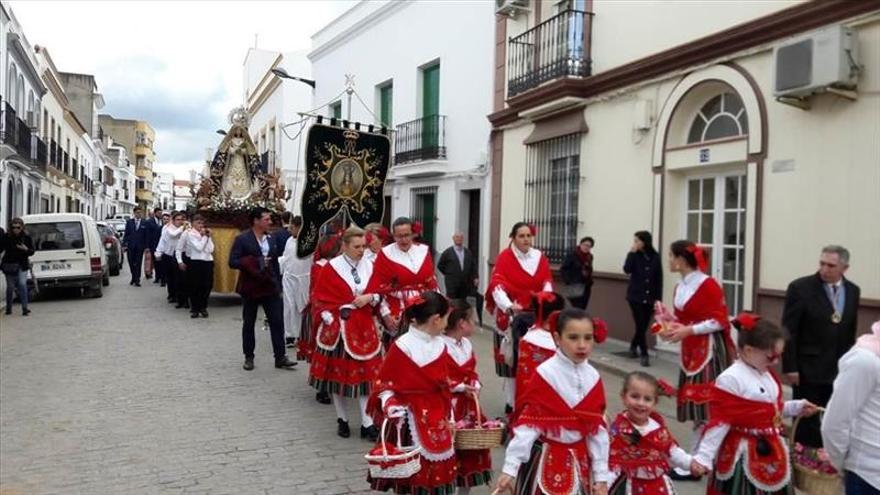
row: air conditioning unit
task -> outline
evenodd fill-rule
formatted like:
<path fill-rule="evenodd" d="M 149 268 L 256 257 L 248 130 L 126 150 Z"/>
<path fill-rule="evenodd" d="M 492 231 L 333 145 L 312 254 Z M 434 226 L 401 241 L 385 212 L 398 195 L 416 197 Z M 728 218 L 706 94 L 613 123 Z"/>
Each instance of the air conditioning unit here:
<path fill-rule="evenodd" d="M 851 28 L 836 25 L 792 39 L 774 48 L 775 75 L 774 82 L 774 96 L 802 98 L 817 93 L 826 91 L 830 88 L 837 89 L 855 89 L 860 71 L 857 52 L 858 40 L 855 32 Z"/>
<path fill-rule="evenodd" d="M 529 0 L 496 0 L 496 14 L 507 15 L 511 17 L 515 17 L 521 13 L 531 11 L 528 7 L 529 3 Z"/>

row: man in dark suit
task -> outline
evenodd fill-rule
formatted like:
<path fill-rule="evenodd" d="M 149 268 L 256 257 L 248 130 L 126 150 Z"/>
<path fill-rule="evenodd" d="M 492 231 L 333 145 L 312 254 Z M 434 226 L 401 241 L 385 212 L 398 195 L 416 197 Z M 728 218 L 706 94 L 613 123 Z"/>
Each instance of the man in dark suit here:
<path fill-rule="evenodd" d="M 236 288 L 236 292 L 241 295 L 243 301 L 242 316 L 242 343 L 245 360 L 243 368 L 251 371 L 254 367 L 254 356 L 255 340 L 254 329 L 258 311 L 258 307 L 262 306 L 269 322 L 270 332 L 276 368 L 292 369 L 297 363 L 287 358 L 284 337 L 282 290 L 281 275 L 277 259 L 279 255 L 274 242 L 267 232 L 273 222 L 269 210 L 257 206 L 249 214 L 251 228 L 237 236 L 231 248 L 229 259 L 229 267 L 240 271 Z"/>
<path fill-rule="evenodd" d="M 783 371 L 787 382 L 792 385 L 794 398 L 808 400 L 817 405 L 824 407 L 830 398 L 838 371 L 837 362 L 854 345 L 857 329 L 857 311 L 859 304 L 860 288 L 843 277 L 849 265 L 849 251 L 843 247 L 833 245 L 822 248 L 818 273 L 797 279 L 788 286 L 783 312 L 782 323 L 787 332 L 786 342 L 783 357 Z M 797 441 L 810 446 L 818 447 L 822 445 L 818 417 L 803 419 L 797 432 Z"/>
<path fill-rule="evenodd" d="M 139 207 L 134 207 L 134 218 L 127 220 L 122 243 L 128 254 L 128 262 L 131 273 L 131 278 L 130 285 L 140 287 L 141 268 L 142 266 L 144 251 L 150 248 L 149 240 L 150 228 L 142 217 L 144 211 Z"/>
<path fill-rule="evenodd" d="M 477 304 L 476 312 L 480 323 L 482 326 L 482 296 L 477 292 L 478 278 L 478 266 L 476 258 L 471 251 L 464 246 L 464 235 L 458 232 L 453 235 L 453 245 L 445 250 L 441 255 L 438 262 L 438 271 L 444 275 L 446 294 L 450 299 L 465 299 L 470 296 L 475 296 Z"/>
<path fill-rule="evenodd" d="M 152 216 L 146 220 L 146 222 L 149 228 L 149 255 L 151 259 L 152 272 L 155 276 L 154 283 L 160 283 L 162 279 L 160 275 L 160 269 L 156 257 L 156 250 L 161 236 L 161 232 L 163 224 L 162 219 L 162 208 L 154 208 Z M 145 277 L 150 279 L 150 273 Z"/>

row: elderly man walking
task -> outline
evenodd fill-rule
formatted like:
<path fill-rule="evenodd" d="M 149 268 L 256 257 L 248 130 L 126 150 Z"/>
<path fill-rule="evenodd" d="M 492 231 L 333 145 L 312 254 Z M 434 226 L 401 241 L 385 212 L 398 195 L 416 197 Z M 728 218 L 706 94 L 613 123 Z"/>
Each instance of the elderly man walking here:
<path fill-rule="evenodd" d="M 787 333 L 783 359 L 783 370 L 787 382 L 792 385 L 794 399 L 806 399 L 813 403 L 825 407 L 831 397 L 834 381 L 838 373 L 838 361 L 854 345 L 857 329 L 857 311 L 859 304 L 860 288 L 843 276 L 849 267 L 850 253 L 843 246 L 831 245 L 822 249 L 819 261 L 819 268 L 817 273 L 791 281 L 786 292 L 782 321 Z M 803 419 L 797 434 L 797 441 L 805 445 L 816 447 L 822 446 L 820 427 L 818 418 Z"/>

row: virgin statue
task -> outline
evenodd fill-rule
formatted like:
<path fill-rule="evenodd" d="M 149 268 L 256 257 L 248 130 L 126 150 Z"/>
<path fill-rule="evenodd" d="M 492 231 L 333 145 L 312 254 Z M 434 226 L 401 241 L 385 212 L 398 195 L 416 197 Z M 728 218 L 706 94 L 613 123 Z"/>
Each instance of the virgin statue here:
<path fill-rule="evenodd" d="M 222 191 L 229 194 L 233 199 L 244 199 L 251 195 L 255 190 L 256 186 L 247 165 L 248 159 L 248 148 L 246 144 L 247 137 L 243 128 L 239 126 L 233 126 L 229 137 L 226 160 L 226 167 L 223 175 L 222 186 Z"/>

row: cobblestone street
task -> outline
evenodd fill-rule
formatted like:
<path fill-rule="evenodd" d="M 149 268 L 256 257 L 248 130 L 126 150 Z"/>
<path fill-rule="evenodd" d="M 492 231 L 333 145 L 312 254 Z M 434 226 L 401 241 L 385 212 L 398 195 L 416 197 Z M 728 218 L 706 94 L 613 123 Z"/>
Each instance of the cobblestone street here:
<path fill-rule="evenodd" d="M 241 369 L 240 334 L 240 308 L 234 299 L 212 299 L 211 318 L 191 320 L 188 313 L 164 303 L 164 290 L 149 282 L 139 289 L 127 285 L 127 274 L 114 278 L 103 299 L 54 298 L 32 304 L 32 316 L 0 316 L 0 495 L 47 494 L 119 494 L 123 493 L 302 494 L 366 493 L 364 454 L 371 445 L 357 438 L 338 439 L 332 406 L 319 405 L 306 383 L 307 369 L 302 362 L 294 372 L 274 369 L 268 335 L 258 328 L 257 369 L 250 373 Z M 485 384 L 484 405 L 493 415 L 500 415 L 502 393 L 491 369 L 488 331 L 475 338 Z M 620 378 L 604 372 L 610 412 L 619 412 Z M 495 449 L 495 468 L 501 466 L 502 449 Z M 357 432 L 357 413 L 351 410 L 352 429 Z M 686 433 L 674 422 L 673 430 L 678 436 Z"/>

